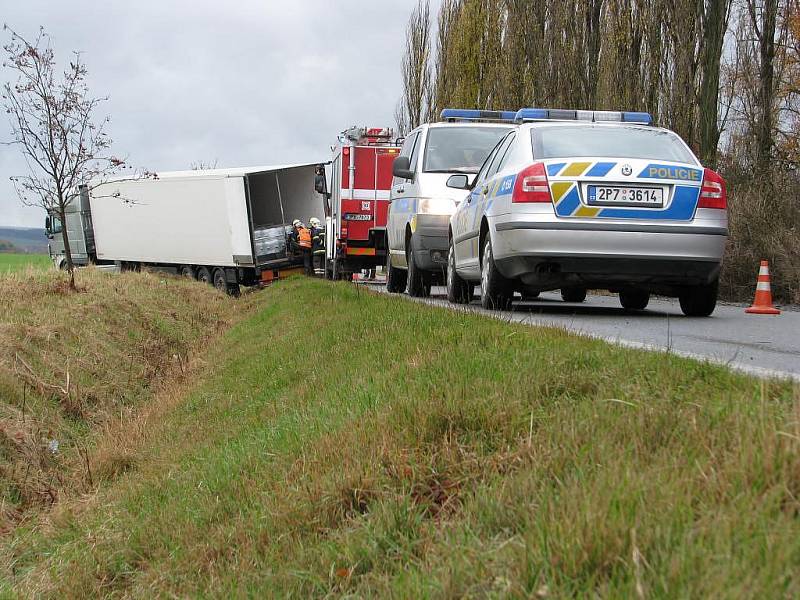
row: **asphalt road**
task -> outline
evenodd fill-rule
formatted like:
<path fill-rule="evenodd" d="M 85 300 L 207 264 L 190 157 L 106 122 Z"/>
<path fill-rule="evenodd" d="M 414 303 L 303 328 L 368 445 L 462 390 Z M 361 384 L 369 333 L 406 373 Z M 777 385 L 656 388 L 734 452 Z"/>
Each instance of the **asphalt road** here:
<path fill-rule="evenodd" d="M 760 376 L 790 378 L 800 382 L 800 310 L 784 310 L 779 316 L 747 315 L 743 306 L 719 304 L 710 318 L 689 318 L 682 315 L 677 299 L 652 299 L 647 309 L 638 313 L 627 313 L 622 309 L 616 296 L 588 296 L 584 304 L 564 303 L 558 293 L 544 293 L 534 302 L 517 302 L 509 312 L 484 311 L 476 300 L 469 307 L 476 312 L 533 325 L 552 325 L 564 327 L 574 332 L 627 346 L 669 351 L 681 355 L 722 364 Z M 455 306 L 447 302 L 444 288 L 434 288 L 429 303 L 449 307 Z M 375 285 L 380 290 L 385 292 L 385 287 Z"/>

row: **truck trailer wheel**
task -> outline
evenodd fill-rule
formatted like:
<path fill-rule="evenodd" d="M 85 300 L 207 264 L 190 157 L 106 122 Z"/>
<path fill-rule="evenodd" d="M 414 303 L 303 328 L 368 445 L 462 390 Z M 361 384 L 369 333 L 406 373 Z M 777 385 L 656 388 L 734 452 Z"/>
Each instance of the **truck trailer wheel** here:
<path fill-rule="evenodd" d="M 194 278 L 194 272 L 191 266 L 185 265 L 180 268 L 179 273 L 181 276 L 190 278 Z"/>
<path fill-rule="evenodd" d="M 215 288 L 220 292 L 227 293 L 227 280 L 226 275 L 224 269 L 220 268 L 216 268 L 213 272 L 212 279 L 212 283 Z"/>
<path fill-rule="evenodd" d="M 205 283 L 211 284 L 212 282 L 211 273 L 207 267 L 198 267 L 195 273 L 195 278 L 199 281 Z"/>

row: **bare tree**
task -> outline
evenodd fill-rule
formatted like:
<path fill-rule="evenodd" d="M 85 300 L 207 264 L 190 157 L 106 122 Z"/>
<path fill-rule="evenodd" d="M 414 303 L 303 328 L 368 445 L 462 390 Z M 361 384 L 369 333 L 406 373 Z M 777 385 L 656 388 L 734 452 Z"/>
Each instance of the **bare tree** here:
<path fill-rule="evenodd" d="M 406 47 L 402 61 L 403 95 L 396 112 L 396 120 L 399 133 L 403 135 L 420 124 L 428 115 L 428 104 L 431 94 L 431 73 L 430 60 L 431 40 L 430 31 L 431 25 L 429 0 L 420 0 L 412 12 L 406 30 Z"/>
<path fill-rule="evenodd" d="M 26 205 L 40 207 L 61 219 L 66 262 L 70 278 L 70 288 L 75 289 L 74 268 L 66 224 L 66 209 L 79 194 L 79 188 L 84 185 L 90 189 L 109 176 L 126 168 L 125 161 L 110 154 L 111 139 L 105 130 L 110 118 L 95 119 L 95 110 L 106 98 L 90 97 L 87 83 L 87 70 L 78 52 L 74 52 L 66 70 L 59 74 L 49 37 L 42 27 L 33 41 L 29 41 L 5 25 L 4 30 L 10 32 L 10 41 L 4 45 L 7 60 L 2 64 L 16 74 L 16 81 L 3 84 L 2 101 L 11 123 L 11 144 L 19 147 L 27 163 L 29 173 L 11 178 L 21 202 Z"/>
<path fill-rule="evenodd" d="M 195 161 L 190 164 L 191 170 L 212 170 L 217 168 L 218 164 L 218 159 L 215 158 L 213 161 L 206 161 L 202 160 L 198 161 Z"/>

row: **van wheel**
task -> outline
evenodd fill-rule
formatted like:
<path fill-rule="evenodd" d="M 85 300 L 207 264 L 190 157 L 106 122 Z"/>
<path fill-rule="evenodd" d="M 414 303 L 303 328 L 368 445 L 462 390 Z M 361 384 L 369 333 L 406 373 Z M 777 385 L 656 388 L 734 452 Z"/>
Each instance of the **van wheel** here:
<path fill-rule="evenodd" d="M 391 261 L 391 255 L 387 253 L 387 271 L 386 288 L 389 293 L 401 293 L 405 290 L 407 283 L 408 275 L 407 271 L 392 266 Z"/>
<path fill-rule="evenodd" d="M 716 306 L 718 291 L 718 280 L 714 280 L 711 284 L 692 287 L 686 290 L 679 295 L 679 302 L 683 313 L 687 316 L 691 316 L 706 317 L 712 314 Z"/>
<path fill-rule="evenodd" d="M 211 273 L 207 267 L 200 267 L 196 270 L 195 277 L 198 281 L 211 284 L 212 282 Z"/>
<path fill-rule="evenodd" d="M 415 261 L 413 248 L 409 248 L 407 255 L 408 268 L 407 273 L 407 280 L 408 294 L 413 297 L 427 297 L 430 295 L 431 285 L 430 280 L 423 271 L 416 266 Z"/>
<path fill-rule="evenodd" d="M 649 302 L 650 296 L 649 292 L 642 290 L 624 290 L 619 293 L 619 299 L 622 307 L 627 310 L 644 310 L 647 306 Z"/>
<path fill-rule="evenodd" d="M 578 303 L 582 303 L 586 298 L 587 292 L 586 288 L 576 287 L 561 288 L 561 294 L 563 302 Z"/>
<path fill-rule="evenodd" d="M 493 256 L 490 237 L 487 235 L 485 240 L 481 263 L 481 306 L 486 309 L 490 309 L 507 310 L 511 308 L 513 294 L 510 283 L 497 269 Z"/>
<path fill-rule="evenodd" d="M 448 254 L 447 276 L 446 280 L 447 290 L 447 297 L 449 302 L 459 304 L 468 304 L 471 298 L 474 285 L 468 283 L 457 274 L 455 264 L 455 253 L 453 241 L 451 241 Z"/>

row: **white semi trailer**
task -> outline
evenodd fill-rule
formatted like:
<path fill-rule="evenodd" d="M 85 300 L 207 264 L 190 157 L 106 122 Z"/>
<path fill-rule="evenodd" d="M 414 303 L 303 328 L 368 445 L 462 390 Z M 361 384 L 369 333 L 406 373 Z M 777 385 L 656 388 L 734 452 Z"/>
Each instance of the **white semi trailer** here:
<path fill-rule="evenodd" d="M 74 264 L 115 264 L 123 270 L 153 268 L 193 277 L 235 295 L 241 285 L 254 285 L 273 278 L 276 271 L 302 263 L 302 258 L 292 253 L 287 240 L 294 218 L 307 222 L 310 217 L 325 218 L 323 197 L 315 188 L 315 169 L 321 162 L 278 166 L 188 171 L 159 173 L 157 178 L 113 180 L 81 192 L 68 207 L 65 225 L 53 214 L 48 216 L 46 224 L 52 258 L 58 267 L 65 261 L 61 230 L 66 224 Z"/>

